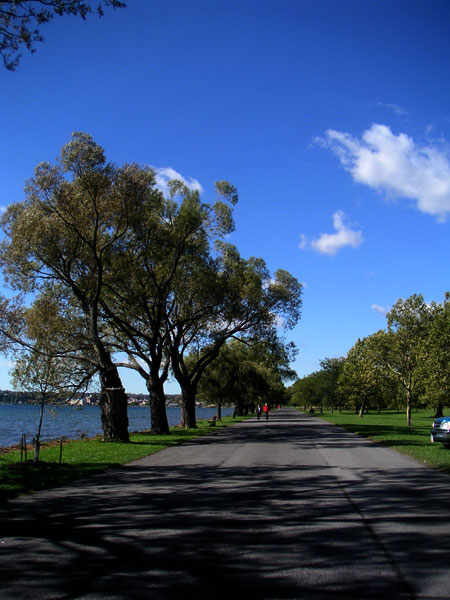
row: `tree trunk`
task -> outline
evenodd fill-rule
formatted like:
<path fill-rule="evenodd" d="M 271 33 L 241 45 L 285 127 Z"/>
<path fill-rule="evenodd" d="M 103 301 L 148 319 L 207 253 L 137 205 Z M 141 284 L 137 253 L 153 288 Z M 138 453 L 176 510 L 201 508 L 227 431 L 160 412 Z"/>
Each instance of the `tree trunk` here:
<path fill-rule="evenodd" d="M 181 404 L 181 426 L 185 428 L 196 428 L 196 412 L 195 408 L 196 388 L 197 386 L 190 384 L 184 384 L 180 384 L 182 393 Z"/>
<path fill-rule="evenodd" d="M 237 398 L 233 413 L 233 418 L 239 416 L 244 416 L 245 412 L 245 409 L 244 404 L 241 398 Z"/>
<path fill-rule="evenodd" d="M 435 412 L 434 418 L 439 418 L 444 416 L 443 411 L 443 407 L 442 402 L 438 402 L 436 409 L 436 414 Z"/>
<path fill-rule="evenodd" d="M 412 396 L 411 391 L 408 387 L 407 390 L 406 398 L 407 402 L 407 414 L 406 412 L 407 420 L 407 425 L 410 426 L 412 425 L 411 410 L 411 406 Z"/>
<path fill-rule="evenodd" d="M 103 439 L 106 441 L 112 441 L 129 442 L 128 423 L 127 409 L 128 403 L 128 399 L 122 384 L 117 368 L 109 357 L 109 365 L 100 369 L 99 374 L 101 386 L 101 396 L 100 400 L 101 414 L 101 419 L 103 431 Z"/>
<path fill-rule="evenodd" d="M 166 408 L 166 399 L 164 391 L 164 384 L 160 381 L 149 378 L 147 381 L 147 387 L 149 394 L 151 418 L 151 433 L 159 435 L 166 435 L 170 433 L 169 424 L 168 424 Z"/>
<path fill-rule="evenodd" d="M 34 462 L 38 462 L 39 458 L 40 448 L 40 438 L 43 420 L 44 411 L 45 407 L 45 394 L 42 394 L 41 398 L 40 407 L 40 413 L 38 427 L 35 439 L 34 446 Z"/>
<path fill-rule="evenodd" d="M 365 400 L 363 400 L 360 407 L 359 416 L 361 418 L 363 418 L 365 410 Z"/>

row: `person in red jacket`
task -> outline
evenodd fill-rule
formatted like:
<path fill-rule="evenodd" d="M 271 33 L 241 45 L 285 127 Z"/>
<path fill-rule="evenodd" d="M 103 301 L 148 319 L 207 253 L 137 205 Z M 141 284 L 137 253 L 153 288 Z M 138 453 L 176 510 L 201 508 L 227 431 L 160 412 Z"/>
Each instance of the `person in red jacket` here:
<path fill-rule="evenodd" d="M 266 402 L 263 408 L 263 411 L 265 415 L 266 420 L 270 419 L 269 418 L 269 414 L 270 412 L 269 407 L 267 403 Z"/>

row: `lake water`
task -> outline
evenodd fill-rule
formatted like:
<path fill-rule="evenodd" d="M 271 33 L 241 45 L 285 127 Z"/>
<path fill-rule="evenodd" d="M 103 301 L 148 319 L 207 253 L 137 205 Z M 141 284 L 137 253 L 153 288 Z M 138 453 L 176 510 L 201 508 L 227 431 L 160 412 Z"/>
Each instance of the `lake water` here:
<path fill-rule="evenodd" d="M 102 433 L 100 406 L 87 406 L 79 407 L 64 405 L 58 406 L 50 405 L 45 408 L 41 437 L 42 440 L 58 439 L 64 437 L 76 440 L 82 436 L 93 437 Z M 19 444 L 23 433 L 27 435 L 27 442 L 30 443 L 37 430 L 40 406 L 35 405 L 0 404 L 0 447 L 4 447 Z M 150 407 L 128 406 L 129 432 L 149 430 L 151 426 Z M 170 427 L 180 424 L 180 409 L 176 407 L 167 407 L 167 415 Z M 208 408 L 197 408 L 197 419 L 211 418 L 218 410 L 214 407 Z M 221 413 L 225 416 L 232 415 L 233 408 L 223 408 Z"/>

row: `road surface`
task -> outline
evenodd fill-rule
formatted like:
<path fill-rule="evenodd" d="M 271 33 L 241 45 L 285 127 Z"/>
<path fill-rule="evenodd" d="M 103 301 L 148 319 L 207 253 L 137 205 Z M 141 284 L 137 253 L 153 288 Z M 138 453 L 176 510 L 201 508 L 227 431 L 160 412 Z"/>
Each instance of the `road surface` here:
<path fill-rule="evenodd" d="M 171 448 L 119 469 L 72 485 L 18 499 L 0 509 L 0 598 L 25 600 L 82 599 L 234 600 L 238 596 L 250 600 L 418 599 L 450 599 L 450 478 L 397 453 L 290 408 L 272 412 L 269 422 L 250 420 L 179 447 Z"/>

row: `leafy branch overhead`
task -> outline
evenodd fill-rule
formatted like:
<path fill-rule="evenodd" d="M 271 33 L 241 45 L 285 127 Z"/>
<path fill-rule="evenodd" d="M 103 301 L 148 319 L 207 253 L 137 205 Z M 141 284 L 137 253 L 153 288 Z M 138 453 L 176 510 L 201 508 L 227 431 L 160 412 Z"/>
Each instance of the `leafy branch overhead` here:
<path fill-rule="evenodd" d="M 124 2 L 117 0 L 99 0 L 95 3 L 91 0 L 0 0 L 0 52 L 5 68 L 12 71 L 16 69 L 21 59 L 20 48 L 24 46 L 32 53 L 36 53 L 35 44 L 44 40 L 39 28 L 50 21 L 56 16 L 73 15 L 86 19 L 87 15 L 94 12 L 100 17 L 104 15 L 104 7 L 121 8 L 127 6 Z"/>

